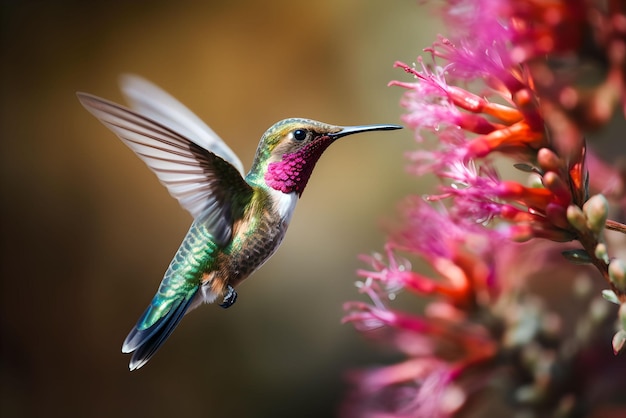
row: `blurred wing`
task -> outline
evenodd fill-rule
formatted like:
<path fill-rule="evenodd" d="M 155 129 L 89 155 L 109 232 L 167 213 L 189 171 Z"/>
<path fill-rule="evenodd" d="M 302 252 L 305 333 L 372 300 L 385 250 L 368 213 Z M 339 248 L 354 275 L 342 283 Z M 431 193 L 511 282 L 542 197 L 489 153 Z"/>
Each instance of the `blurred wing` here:
<path fill-rule="evenodd" d="M 234 201 L 244 201 L 251 196 L 252 190 L 234 167 L 212 152 L 208 151 L 169 128 L 131 110 L 98 97 L 83 93 L 77 93 L 78 97 L 83 106 L 112 131 L 146 163 L 168 190 L 195 219 L 201 215 L 209 231 L 218 243 L 223 244 L 229 240 L 232 232 L 233 216 L 237 216 L 231 207 Z"/>
<path fill-rule="evenodd" d="M 152 83 L 138 76 L 132 75 L 123 75 L 121 79 L 121 87 L 124 94 L 131 106 L 136 112 L 149 118 L 181 134 L 196 144 L 218 155 L 231 164 L 244 176 L 243 165 L 237 156 L 216 133 L 191 111 L 176 99 Z"/>

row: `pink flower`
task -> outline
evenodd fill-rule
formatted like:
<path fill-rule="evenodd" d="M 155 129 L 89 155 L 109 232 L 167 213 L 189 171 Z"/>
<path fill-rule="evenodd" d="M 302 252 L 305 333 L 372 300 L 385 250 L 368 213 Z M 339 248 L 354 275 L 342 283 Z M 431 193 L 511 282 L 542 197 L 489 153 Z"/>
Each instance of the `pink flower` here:
<path fill-rule="evenodd" d="M 440 37 L 426 51 L 430 56 L 427 62 L 420 56 L 414 65 L 395 63 L 413 78 L 389 83 L 406 89 L 401 102 L 406 112 L 401 118 L 414 132 L 421 149 L 409 153 L 410 171 L 416 175 L 433 174 L 440 180 L 437 190 L 423 198 L 407 198 L 400 226 L 391 234 L 383 254 L 361 257 L 370 267 L 358 270 L 358 290 L 370 300 L 346 303 L 344 321 L 403 355 L 399 363 L 351 373 L 353 389 L 341 413 L 346 416 L 379 418 L 450 417 L 467 411 L 485 393 L 508 398 L 514 410 L 523 409 L 538 416 L 584 412 L 604 402 L 588 396 L 590 383 L 602 378 L 607 368 L 624 366 L 598 355 L 597 336 L 611 327 L 613 352 L 618 353 L 626 344 L 626 264 L 610 256 L 603 234 L 607 228 L 626 233 L 626 226 L 608 219 L 609 205 L 606 196 L 589 196 L 589 190 L 603 192 L 624 209 L 626 200 L 623 172 L 607 165 L 587 149 L 583 130 L 606 123 L 619 103 L 626 109 L 626 10 L 619 0 L 605 2 L 576 0 L 446 0 L 445 18 L 454 31 L 449 38 Z M 606 308 L 574 281 L 576 265 L 564 265 L 560 253 L 573 262 L 593 265 L 605 280 L 603 297 L 619 305 L 617 334 Z M 554 307 L 528 283 L 536 277 L 544 287 L 564 277 L 568 285 L 556 287 L 560 304 L 579 303 L 568 286 L 576 288 L 585 301 L 568 335 L 561 324 L 571 319 L 553 312 Z M 586 91 L 578 86 L 578 65 L 589 60 L 587 47 L 606 64 L 606 79 Z M 502 176 L 494 164 L 495 158 L 513 160 L 517 169 L 531 177 L 528 183 Z M 424 299 L 409 311 L 393 306 L 398 292 Z M 412 260 L 428 265 L 428 274 L 413 269 Z M 577 369 L 565 378 L 556 372 Z M 536 237 L 551 240 L 551 246 L 537 241 Z M 623 389 L 623 375 L 613 391 Z M 589 356 L 600 366 L 589 367 Z M 565 381 L 573 376 L 582 382 Z M 530 241 L 523 246 L 512 241 Z"/>
<path fill-rule="evenodd" d="M 498 286 L 494 279 L 493 252 L 503 240 L 496 235 L 469 223 L 455 223 L 451 218 L 422 202 L 412 200 L 408 202 L 405 216 L 409 226 L 398 232 L 387 247 L 386 256 L 376 255 L 363 258 L 371 265 L 371 270 L 359 270 L 358 274 L 365 279 L 359 285 L 360 292 L 368 295 L 373 303 L 351 302 L 344 305 L 348 313 L 344 319 L 363 332 L 371 332 L 381 328 L 389 330 L 388 338 L 410 358 L 401 363 L 352 375 L 358 383 L 352 397 L 366 398 L 369 412 L 357 416 L 424 417 L 447 416 L 457 411 L 463 404 L 468 388 L 464 388 L 461 381 L 467 371 L 490 360 L 497 352 L 497 343 L 487 327 L 477 325 L 471 321 L 471 314 L 480 312 L 498 297 Z M 415 294 L 435 298 L 422 315 L 394 310 L 388 307 L 388 302 L 395 298 L 395 294 L 403 289 Z M 430 277 L 411 271 L 410 263 L 396 254 L 399 250 L 419 257 L 430 265 L 436 276 Z M 346 407 L 348 416 L 356 413 L 349 402 Z M 418 234 L 412 223 L 423 225 Z"/>
<path fill-rule="evenodd" d="M 495 218 L 504 220 L 512 224 L 507 234 L 519 241 L 538 237 L 559 241 L 575 240 L 576 232 L 566 218 L 567 207 L 572 204 L 582 205 L 587 197 L 584 162 L 585 148 L 580 140 L 555 141 L 546 129 L 547 125 L 530 73 L 524 67 L 512 61 L 504 47 L 507 43 L 492 39 L 488 44 L 481 35 L 458 46 L 443 38 L 428 49 L 435 58 L 446 60 L 447 64 L 432 71 L 419 60 L 422 68 L 418 70 L 401 63 L 395 64 L 419 80 L 413 83 L 399 82 L 390 83 L 408 89 L 401 104 L 409 111 L 402 119 L 416 131 L 420 139 L 422 130 L 434 133 L 439 141 L 438 149 L 431 151 L 417 151 L 411 157 L 418 167 L 413 170 L 419 174 L 431 171 L 441 178 L 452 182 L 441 187 L 441 193 L 431 196 L 432 201 L 452 197 L 457 215 L 471 216 L 475 221 L 487 221 Z M 503 181 L 487 159 L 496 153 L 524 161 L 519 167 L 536 174 L 542 183 L 541 187 L 528 187 L 512 181 Z M 483 79 L 488 89 L 483 92 L 509 104 L 500 104 L 449 83 L 447 79 L 468 81 Z M 563 142 L 569 145 L 561 156 Z"/>

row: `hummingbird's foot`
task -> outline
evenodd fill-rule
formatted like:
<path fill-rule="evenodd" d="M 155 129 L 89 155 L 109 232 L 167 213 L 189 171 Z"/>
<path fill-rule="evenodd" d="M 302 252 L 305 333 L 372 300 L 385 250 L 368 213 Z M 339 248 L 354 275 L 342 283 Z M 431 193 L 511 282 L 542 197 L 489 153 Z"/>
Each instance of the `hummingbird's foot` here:
<path fill-rule="evenodd" d="M 228 308 L 234 304 L 237 298 L 237 293 L 234 288 L 230 285 L 228 285 L 227 288 L 227 292 L 225 296 L 224 297 L 223 301 L 219 306 L 223 308 Z"/>

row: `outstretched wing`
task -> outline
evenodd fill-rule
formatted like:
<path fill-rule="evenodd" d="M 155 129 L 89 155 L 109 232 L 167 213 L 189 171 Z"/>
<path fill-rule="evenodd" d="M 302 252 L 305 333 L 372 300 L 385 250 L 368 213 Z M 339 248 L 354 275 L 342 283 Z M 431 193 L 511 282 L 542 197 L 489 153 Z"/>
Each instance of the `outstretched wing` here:
<path fill-rule="evenodd" d="M 219 136 L 197 116 L 175 98 L 154 84 L 136 75 L 123 75 L 121 79 L 121 88 L 132 109 L 141 114 L 181 134 L 196 144 L 212 152 L 221 157 L 232 165 L 244 176 L 243 165 L 237 156 Z"/>
<path fill-rule="evenodd" d="M 119 105 L 98 97 L 84 93 L 77 93 L 78 97 L 83 106 L 112 131 L 146 163 L 168 190 L 195 219 L 204 214 L 208 222 L 206 226 L 217 243 L 225 244 L 231 237 L 234 218 L 238 214 L 234 212 L 232 203 L 248 199 L 254 193 L 235 167 L 217 155 L 203 148 L 171 128 Z"/>

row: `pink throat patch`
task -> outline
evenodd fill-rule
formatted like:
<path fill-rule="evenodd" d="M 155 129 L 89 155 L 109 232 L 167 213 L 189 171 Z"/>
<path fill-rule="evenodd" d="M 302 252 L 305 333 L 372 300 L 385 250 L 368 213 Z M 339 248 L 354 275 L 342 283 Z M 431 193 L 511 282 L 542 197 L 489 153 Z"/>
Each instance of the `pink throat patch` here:
<path fill-rule="evenodd" d="M 300 197 L 312 173 L 314 167 L 320 156 L 332 141 L 317 141 L 309 144 L 303 148 L 294 153 L 288 154 L 284 154 L 281 160 L 269 164 L 265 179 L 266 183 L 271 187 L 284 193 L 297 192 Z"/>

